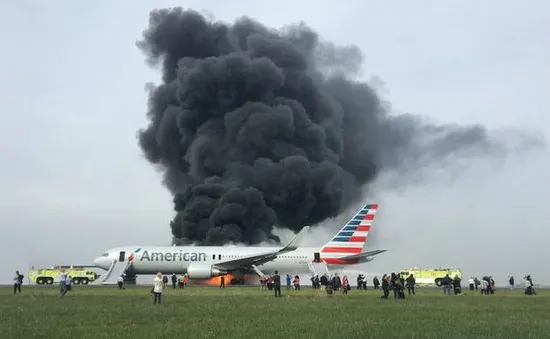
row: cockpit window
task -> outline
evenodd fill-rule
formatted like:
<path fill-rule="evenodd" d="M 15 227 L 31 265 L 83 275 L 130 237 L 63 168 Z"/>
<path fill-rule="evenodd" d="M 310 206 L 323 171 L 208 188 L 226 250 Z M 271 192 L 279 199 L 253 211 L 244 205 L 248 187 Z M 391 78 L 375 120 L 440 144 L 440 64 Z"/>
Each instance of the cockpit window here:
<path fill-rule="evenodd" d="M 106 257 L 110 254 L 107 253 L 104 253 L 103 252 L 102 257 Z"/>

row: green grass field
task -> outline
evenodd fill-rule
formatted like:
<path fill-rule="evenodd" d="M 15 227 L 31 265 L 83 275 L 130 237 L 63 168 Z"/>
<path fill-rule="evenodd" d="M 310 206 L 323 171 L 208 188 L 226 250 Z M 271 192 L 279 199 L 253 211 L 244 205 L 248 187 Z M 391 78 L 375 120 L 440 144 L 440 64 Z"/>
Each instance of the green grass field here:
<path fill-rule="evenodd" d="M 461 296 L 444 296 L 439 289 L 418 289 L 417 295 L 403 300 L 382 300 L 378 291 L 352 291 L 346 296 L 338 294 L 330 296 L 307 287 L 300 291 L 288 291 L 283 287 L 283 298 L 274 298 L 270 291 L 262 291 L 258 288 L 232 287 L 222 290 L 210 287 L 194 287 L 183 290 L 168 290 L 163 294 L 163 305 L 153 305 L 148 287 L 131 287 L 121 291 L 113 287 L 75 287 L 67 296 L 60 298 L 56 287 L 23 287 L 23 294 L 14 296 L 11 287 L 0 288 L 0 337 L 4 339 L 28 338 L 73 338 L 86 339 L 145 338 L 149 339 L 166 338 L 337 338 L 453 338 L 547 338 L 550 334 L 550 291 L 540 290 L 536 296 L 524 296 L 520 290 L 512 292 L 500 288 L 495 295 L 485 296 L 468 293 Z"/>

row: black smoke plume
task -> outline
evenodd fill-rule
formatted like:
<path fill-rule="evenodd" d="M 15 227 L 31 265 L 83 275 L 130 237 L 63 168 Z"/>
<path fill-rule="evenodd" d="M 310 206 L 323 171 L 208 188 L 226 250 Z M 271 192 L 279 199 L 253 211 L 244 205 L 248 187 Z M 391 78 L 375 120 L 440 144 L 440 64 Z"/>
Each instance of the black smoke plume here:
<path fill-rule="evenodd" d="M 138 45 L 147 55 L 150 66 L 162 63 L 162 84 L 151 89 L 148 110 L 149 126 L 139 132 L 139 143 L 149 161 L 164 170 L 164 183 L 173 194 L 176 214 L 170 226 L 176 244 L 191 242 L 216 245 L 232 242 L 255 244 L 268 239 L 279 240 L 272 232 L 275 226 L 296 230 L 334 216 L 359 197 L 364 185 L 372 181 L 380 171 L 432 164 L 464 150 L 481 154 L 500 152 L 503 148 L 491 139 L 483 126 L 434 125 L 412 115 L 390 116 L 385 104 L 368 84 L 351 79 L 361 69 L 362 53 L 355 47 L 340 47 L 321 41 L 318 35 L 302 23 L 274 31 L 249 18 L 242 18 L 231 24 L 209 21 L 197 12 L 175 8 L 152 10 L 149 25 Z"/>

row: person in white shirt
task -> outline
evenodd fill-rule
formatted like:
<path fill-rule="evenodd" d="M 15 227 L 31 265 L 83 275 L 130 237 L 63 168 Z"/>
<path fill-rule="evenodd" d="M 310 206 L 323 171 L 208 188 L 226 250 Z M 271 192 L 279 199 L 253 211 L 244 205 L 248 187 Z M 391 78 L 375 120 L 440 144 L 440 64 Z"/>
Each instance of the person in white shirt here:
<path fill-rule="evenodd" d="M 64 286 L 64 288 L 60 295 L 62 297 L 69 291 L 72 289 L 72 277 L 70 276 L 66 276 Z"/>
<path fill-rule="evenodd" d="M 472 291 L 474 290 L 475 286 L 475 281 L 473 277 L 471 277 L 468 281 L 469 285 L 469 289 Z"/>
<path fill-rule="evenodd" d="M 481 294 L 484 295 L 488 295 L 488 290 L 487 290 L 489 286 L 489 284 L 484 278 L 481 282 Z"/>
<path fill-rule="evenodd" d="M 59 278 L 60 290 L 60 295 L 63 296 L 66 292 L 67 287 L 66 286 L 67 275 L 63 270 Z"/>
<path fill-rule="evenodd" d="M 162 272 L 158 272 L 156 276 L 153 280 L 153 287 L 152 292 L 154 296 L 154 304 L 161 304 L 161 297 L 163 290 L 164 285 L 163 281 L 163 277 L 161 273 Z"/>

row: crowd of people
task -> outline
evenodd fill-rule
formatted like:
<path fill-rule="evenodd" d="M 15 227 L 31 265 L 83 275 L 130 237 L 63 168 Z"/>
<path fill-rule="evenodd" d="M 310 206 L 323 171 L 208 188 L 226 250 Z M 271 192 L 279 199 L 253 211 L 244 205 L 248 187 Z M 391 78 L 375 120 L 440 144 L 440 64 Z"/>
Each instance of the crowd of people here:
<path fill-rule="evenodd" d="M 376 275 L 373 279 L 371 284 L 375 290 L 381 288 L 383 293 L 381 298 L 387 299 L 392 292 L 395 299 L 405 299 L 406 295 L 415 295 L 417 283 L 413 273 L 406 277 L 395 273 L 382 275 L 381 283 Z M 337 272 L 333 274 L 314 275 L 310 278 L 312 289 L 324 289 L 330 294 L 339 291 L 346 295 L 351 288 L 348 277 L 345 274 L 341 279 Z M 484 276 L 481 281 L 477 277 L 472 277 L 468 280 L 468 284 L 471 291 L 480 290 L 482 295 L 487 295 L 494 294 L 496 289 L 495 285 L 495 281 L 492 276 Z M 458 295 L 462 294 L 462 279 L 457 275 L 451 277 L 448 273 L 440 281 L 442 292 L 446 295 Z M 300 279 L 298 275 L 293 278 L 288 273 L 286 276 L 287 289 L 300 290 Z M 523 278 L 525 281 L 525 294 L 529 295 L 536 294 L 530 274 Z M 271 276 L 265 276 L 260 278 L 261 289 L 273 290 L 273 282 Z M 357 290 L 367 290 L 367 280 L 364 274 L 357 275 Z M 510 276 L 509 280 L 510 288 L 513 289 L 515 285 L 514 278 Z"/>
<path fill-rule="evenodd" d="M 383 293 L 381 298 L 387 299 L 392 291 L 395 299 L 405 299 L 406 292 L 410 295 L 415 295 L 416 280 L 413 274 L 405 277 L 395 273 L 382 275 L 381 283 L 376 275 L 373 279 L 373 286 L 376 290 L 381 287 Z M 351 288 L 349 280 L 345 274 L 341 279 L 338 273 L 330 274 L 326 273 L 320 276 L 315 274 L 310 278 L 313 289 L 323 289 L 329 294 L 339 291 L 346 295 Z M 495 281 L 492 276 L 484 276 L 481 281 L 476 277 L 469 277 L 468 284 L 470 291 L 480 290 L 482 295 L 490 295 L 496 292 Z M 440 281 L 444 294 L 451 295 L 451 289 L 456 296 L 462 294 L 461 285 L 461 278 L 457 275 L 452 278 L 448 274 Z M 276 270 L 274 274 L 260 277 L 261 289 L 274 290 L 276 296 L 281 296 L 281 278 Z M 167 277 L 158 272 L 153 280 L 153 285 L 151 289 L 154 304 L 161 304 L 161 297 L 168 281 Z M 72 277 L 62 272 L 59 281 L 61 297 L 65 296 L 72 288 Z M 286 273 L 286 285 L 287 289 L 301 290 L 301 286 L 299 274 L 293 277 Z M 177 284 L 181 290 L 186 287 L 190 280 L 186 273 L 178 277 L 173 273 L 172 278 L 173 289 Z M 525 295 L 532 295 L 536 294 L 533 281 L 530 275 L 524 277 Z M 14 294 L 21 293 L 21 286 L 23 282 L 23 275 L 16 271 L 14 279 Z M 357 278 L 357 290 L 367 290 L 367 280 L 365 274 L 359 274 Z M 509 276 L 509 289 L 514 289 L 515 285 L 514 276 Z M 122 288 L 122 276 L 119 280 L 119 288 Z M 222 279 L 221 287 L 225 287 L 224 279 Z"/>

